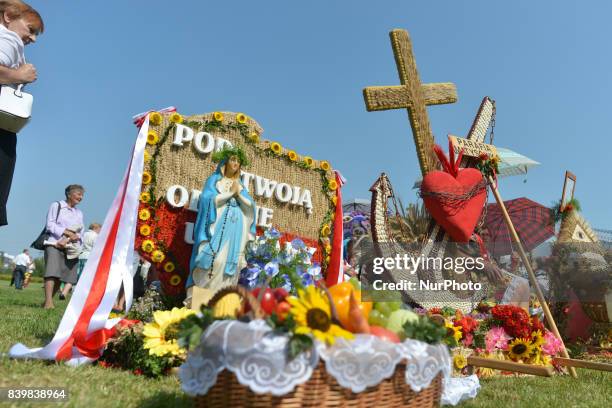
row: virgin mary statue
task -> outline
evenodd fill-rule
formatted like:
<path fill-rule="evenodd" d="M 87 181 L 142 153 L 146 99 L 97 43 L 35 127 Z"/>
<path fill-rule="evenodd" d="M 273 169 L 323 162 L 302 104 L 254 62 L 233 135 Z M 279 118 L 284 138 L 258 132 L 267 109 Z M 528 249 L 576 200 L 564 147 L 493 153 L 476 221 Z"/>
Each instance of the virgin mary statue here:
<path fill-rule="evenodd" d="M 241 165 L 249 165 L 244 151 L 237 147 L 226 148 L 213 154 L 213 161 L 219 162 L 216 170 L 205 182 L 198 204 L 198 214 L 194 230 L 194 243 L 190 263 L 190 273 L 186 283 L 188 301 L 190 299 L 194 286 L 215 291 L 223 287 L 238 283 L 240 270 L 246 266 L 244 251 L 247 243 L 255 239 L 256 227 L 256 206 L 240 179 Z"/>

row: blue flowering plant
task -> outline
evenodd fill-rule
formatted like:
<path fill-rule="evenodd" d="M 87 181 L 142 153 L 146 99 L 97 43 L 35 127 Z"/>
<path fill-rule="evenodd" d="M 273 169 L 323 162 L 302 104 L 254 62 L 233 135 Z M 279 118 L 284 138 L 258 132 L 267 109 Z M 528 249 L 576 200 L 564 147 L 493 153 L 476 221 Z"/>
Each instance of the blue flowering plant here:
<path fill-rule="evenodd" d="M 297 289 L 314 284 L 322 278 L 320 264 L 312 262 L 312 258 L 317 249 L 309 247 L 299 238 L 295 238 L 290 242 L 280 243 L 281 234 L 274 228 L 265 229 L 263 234 L 247 246 L 245 254 L 248 266 L 241 271 L 239 283 L 250 289 L 264 285 L 269 280 L 268 288 L 283 288 L 292 294 L 297 294 Z"/>

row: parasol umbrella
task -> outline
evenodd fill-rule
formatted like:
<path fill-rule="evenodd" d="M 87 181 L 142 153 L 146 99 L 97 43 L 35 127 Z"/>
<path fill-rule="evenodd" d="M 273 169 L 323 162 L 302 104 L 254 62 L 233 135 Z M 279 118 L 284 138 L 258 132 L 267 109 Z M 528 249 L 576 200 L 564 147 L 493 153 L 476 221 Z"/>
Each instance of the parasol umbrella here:
<path fill-rule="evenodd" d="M 497 147 L 496 149 L 499 157 L 500 158 L 498 177 L 503 177 L 516 175 L 527 174 L 528 168 L 541 164 L 523 155 L 506 148 Z"/>
<path fill-rule="evenodd" d="M 554 226 L 551 220 L 550 208 L 524 197 L 503 202 L 505 206 L 517 232 L 525 250 L 530 251 L 554 235 Z M 500 206 L 495 203 L 487 204 L 485 223 L 488 234 L 485 241 L 492 256 L 496 257 L 511 254 L 513 249 L 512 239 L 505 222 Z"/>

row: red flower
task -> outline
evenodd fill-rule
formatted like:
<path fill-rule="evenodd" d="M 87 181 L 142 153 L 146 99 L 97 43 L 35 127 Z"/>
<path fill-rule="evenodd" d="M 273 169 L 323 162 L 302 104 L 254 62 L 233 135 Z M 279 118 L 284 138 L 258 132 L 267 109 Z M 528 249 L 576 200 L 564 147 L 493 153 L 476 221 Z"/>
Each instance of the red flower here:
<path fill-rule="evenodd" d="M 479 155 L 479 159 L 482 161 L 485 161 L 489 159 L 488 154 L 483 152 Z"/>
<path fill-rule="evenodd" d="M 434 314 L 442 314 L 442 309 L 438 307 L 434 307 L 429 310 L 429 313 L 433 315 Z"/>
<path fill-rule="evenodd" d="M 471 333 L 478 327 L 478 323 L 475 319 L 470 316 L 464 316 L 459 320 L 455 320 L 454 323 L 455 326 L 461 326 L 462 328 L 462 332 L 465 334 Z"/>
<path fill-rule="evenodd" d="M 143 373 L 141 369 L 136 369 L 132 372 L 136 375 L 142 375 Z"/>
<path fill-rule="evenodd" d="M 509 305 L 497 305 L 491 309 L 491 313 L 494 320 L 498 321 L 510 336 L 515 337 L 529 337 L 531 333 L 530 323 L 531 323 L 529 316 L 525 310 L 517 306 Z"/>
<path fill-rule="evenodd" d="M 531 319 L 531 323 L 532 331 L 534 331 L 541 330 L 543 333 L 545 329 L 545 328 L 543 324 L 537 316 L 533 316 Z"/>

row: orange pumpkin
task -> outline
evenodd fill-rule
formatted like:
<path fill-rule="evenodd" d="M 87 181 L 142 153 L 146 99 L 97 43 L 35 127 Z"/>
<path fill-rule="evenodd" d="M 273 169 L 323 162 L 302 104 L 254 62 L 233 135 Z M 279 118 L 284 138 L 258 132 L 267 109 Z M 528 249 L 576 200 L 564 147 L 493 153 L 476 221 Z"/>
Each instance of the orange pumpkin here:
<path fill-rule="evenodd" d="M 338 317 L 343 327 L 348 330 L 351 331 L 355 329 L 352 325 L 349 311 L 350 311 L 350 296 L 353 292 L 356 301 L 358 302 L 358 306 L 366 322 L 372 309 L 372 302 L 361 302 L 361 291 L 355 290 L 352 284 L 347 281 L 328 288 L 335 306 Z"/>

